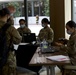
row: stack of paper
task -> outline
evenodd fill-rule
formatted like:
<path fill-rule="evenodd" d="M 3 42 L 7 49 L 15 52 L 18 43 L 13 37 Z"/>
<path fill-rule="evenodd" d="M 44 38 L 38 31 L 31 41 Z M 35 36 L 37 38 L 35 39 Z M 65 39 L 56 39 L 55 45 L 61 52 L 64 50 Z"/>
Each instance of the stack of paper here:
<path fill-rule="evenodd" d="M 54 56 L 50 56 L 45 58 L 56 61 L 63 61 L 70 60 L 68 56 L 60 55 L 56 55 Z"/>
<path fill-rule="evenodd" d="M 17 45 L 13 44 L 15 50 L 17 50 L 19 45 Z"/>
<path fill-rule="evenodd" d="M 26 45 L 30 43 L 28 43 L 21 43 L 18 45 Z"/>

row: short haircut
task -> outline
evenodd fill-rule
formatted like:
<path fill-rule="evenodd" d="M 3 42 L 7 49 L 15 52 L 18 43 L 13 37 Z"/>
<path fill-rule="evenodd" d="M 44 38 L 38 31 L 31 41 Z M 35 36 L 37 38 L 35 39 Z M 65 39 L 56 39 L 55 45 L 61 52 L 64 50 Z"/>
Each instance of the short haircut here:
<path fill-rule="evenodd" d="M 21 19 L 20 18 L 19 23 L 22 21 L 27 22 L 23 19 Z"/>
<path fill-rule="evenodd" d="M 71 20 L 67 22 L 66 25 L 68 25 L 71 29 L 72 27 L 76 28 L 76 23 L 73 21 Z"/>
<path fill-rule="evenodd" d="M 47 18 L 43 18 L 41 22 L 43 23 L 44 22 L 50 24 L 50 22 Z"/>

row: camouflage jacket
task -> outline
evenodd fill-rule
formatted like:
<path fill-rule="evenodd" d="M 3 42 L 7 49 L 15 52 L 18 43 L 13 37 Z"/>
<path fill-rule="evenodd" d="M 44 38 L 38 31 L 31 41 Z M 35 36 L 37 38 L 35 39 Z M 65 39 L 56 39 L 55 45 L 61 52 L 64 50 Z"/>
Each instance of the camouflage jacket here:
<path fill-rule="evenodd" d="M 14 25 L 10 25 L 6 32 L 7 36 L 7 46 L 11 45 L 10 46 L 12 47 L 13 44 L 19 44 L 21 42 L 22 38 L 19 33 L 13 26 Z M 8 66 L 15 67 L 16 67 L 16 61 L 15 52 L 13 50 L 12 52 L 10 48 L 10 50 L 8 56 L 7 62 Z M 1 21 L 0 22 L 0 28 L 6 23 L 2 21 Z M 6 66 L 5 64 L 4 68 Z"/>
<path fill-rule="evenodd" d="M 14 25 L 10 25 L 6 32 L 7 36 L 7 41 L 9 45 L 11 38 L 13 43 L 14 44 L 19 44 L 21 42 L 22 38 L 19 33 L 13 26 Z M 0 21 L 0 29 L 5 23 L 2 21 Z"/>
<path fill-rule="evenodd" d="M 64 46 L 61 47 L 61 49 L 66 50 L 66 51 L 68 54 L 71 60 L 71 63 L 76 65 L 76 29 L 71 35 L 68 42 L 66 47 Z"/>
<path fill-rule="evenodd" d="M 67 46 L 67 51 L 69 55 L 69 57 L 70 57 L 73 64 L 76 64 L 76 29 L 75 32 L 70 36 Z"/>
<path fill-rule="evenodd" d="M 24 28 L 20 28 L 20 27 L 17 29 L 21 36 L 23 33 L 31 33 L 31 30 L 25 26 Z"/>
<path fill-rule="evenodd" d="M 54 30 L 53 32 L 52 28 L 50 28 L 47 26 L 46 28 L 42 28 L 39 33 L 38 35 L 38 39 L 39 37 L 40 41 L 43 41 L 44 38 L 47 42 L 51 43 L 52 41 L 53 43 L 54 35 Z"/>

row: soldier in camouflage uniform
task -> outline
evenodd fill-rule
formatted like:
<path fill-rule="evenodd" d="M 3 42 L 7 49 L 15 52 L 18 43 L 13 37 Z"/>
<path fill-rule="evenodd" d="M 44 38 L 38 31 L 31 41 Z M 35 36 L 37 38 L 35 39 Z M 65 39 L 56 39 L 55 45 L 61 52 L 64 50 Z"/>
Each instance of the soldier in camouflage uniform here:
<path fill-rule="evenodd" d="M 66 26 L 67 32 L 70 36 L 69 40 L 66 47 L 63 45 L 57 43 L 57 45 L 61 45 L 60 48 L 61 50 L 65 50 L 68 54 L 70 58 L 71 64 L 71 65 L 75 65 L 76 67 L 76 23 L 74 21 L 70 21 L 66 23 Z M 68 75 L 76 75 L 76 72 L 72 73 L 74 71 L 70 71 Z M 66 67 L 65 65 L 64 67 Z M 69 67 L 68 66 L 68 68 L 69 68 Z"/>
<path fill-rule="evenodd" d="M 17 29 L 21 35 L 22 37 L 23 33 L 31 33 L 31 31 L 28 27 L 24 26 L 26 25 L 26 23 L 24 19 L 20 19 L 19 21 L 20 27 Z"/>
<path fill-rule="evenodd" d="M 16 60 L 15 51 L 10 49 L 8 56 L 7 61 L 3 68 L 1 69 L 0 70 L 0 75 L 12 75 L 16 75 Z M 14 43 L 15 44 L 19 44 L 21 42 L 22 38 L 18 32 L 13 26 L 13 25 L 10 24 L 10 25 L 6 32 L 7 36 L 7 45 L 9 48 L 9 44 L 11 48 L 12 47 Z M 8 20 L 10 16 L 10 13 L 8 9 L 7 8 L 3 8 L 5 9 L 0 10 L 0 28 L 7 22 L 7 18 Z M 10 44 L 10 43 L 11 43 L 12 44 Z M 2 73 L 3 74 L 1 74 L 1 73 Z"/>
<path fill-rule="evenodd" d="M 40 40 L 41 41 L 45 40 L 44 39 L 49 43 L 53 42 L 54 36 L 54 32 L 52 28 L 48 27 L 49 22 L 50 23 L 47 18 L 43 18 L 42 21 L 42 27 L 43 27 L 40 31 L 38 35 L 38 37 Z"/>

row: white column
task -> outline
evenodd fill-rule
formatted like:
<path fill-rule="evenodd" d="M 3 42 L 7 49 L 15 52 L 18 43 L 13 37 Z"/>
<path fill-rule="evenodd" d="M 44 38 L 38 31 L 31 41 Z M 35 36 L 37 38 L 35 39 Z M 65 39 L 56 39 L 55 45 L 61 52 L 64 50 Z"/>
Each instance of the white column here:
<path fill-rule="evenodd" d="M 71 20 L 71 0 L 65 0 L 65 4 L 64 2 L 65 6 L 64 4 L 65 8 L 65 25 L 66 23 L 67 22 L 70 20 Z M 69 39 L 69 36 L 66 32 L 66 28 L 65 31 L 65 38 L 68 39 Z"/>

